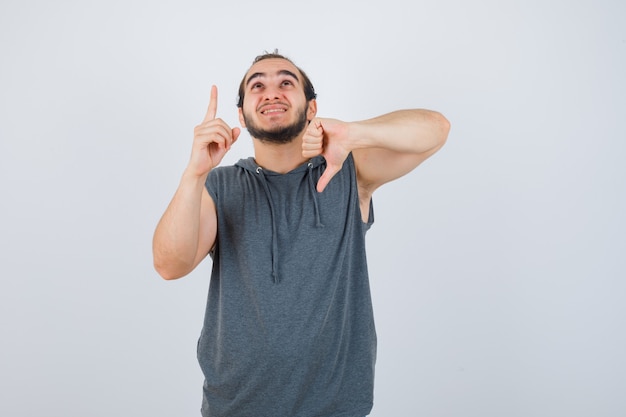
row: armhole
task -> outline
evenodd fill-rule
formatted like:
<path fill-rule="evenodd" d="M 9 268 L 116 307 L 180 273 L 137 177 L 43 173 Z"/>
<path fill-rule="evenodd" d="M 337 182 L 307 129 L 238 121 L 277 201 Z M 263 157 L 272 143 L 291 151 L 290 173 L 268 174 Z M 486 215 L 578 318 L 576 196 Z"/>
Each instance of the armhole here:
<path fill-rule="evenodd" d="M 207 176 L 205 183 L 205 188 L 209 196 L 212 200 L 215 207 L 216 215 L 218 218 L 219 223 L 219 215 L 217 195 L 215 191 L 211 182 L 216 182 L 212 178 L 211 171 Z M 208 254 L 213 260 L 218 249 L 219 235 L 218 237 L 219 231 L 219 226 L 217 229 L 214 243 Z"/>
<path fill-rule="evenodd" d="M 209 172 L 205 181 L 205 188 L 212 199 L 217 209 L 217 197 L 214 189 L 213 188 L 212 183 L 211 185 L 212 177 L 211 172 Z"/>
<path fill-rule="evenodd" d="M 356 166 L 352 152 L 350 152 L 347 159 L 350 167 L 351 172 L 351 176 L 353 180 L 353 185 L 355 188 L 357 196 L 356 201 L 358 215 L 361 223 L 365 231 L 370 229 L 374 222 L 374 214 L 373 197 L 374 196 L 370 197 L 368 213 L 368 218 L 364 222 L 360 206 L 360 201 L 359 186 L 357 177 Z"/>
<path fill-rule="evenodd" d="M 368 218 L 366 222 L 363 222 L 366 231 L 370 229 L 374 222 L 374 212 L 373 197 L 374 196 L 370 197 L 369 209 Z"/>

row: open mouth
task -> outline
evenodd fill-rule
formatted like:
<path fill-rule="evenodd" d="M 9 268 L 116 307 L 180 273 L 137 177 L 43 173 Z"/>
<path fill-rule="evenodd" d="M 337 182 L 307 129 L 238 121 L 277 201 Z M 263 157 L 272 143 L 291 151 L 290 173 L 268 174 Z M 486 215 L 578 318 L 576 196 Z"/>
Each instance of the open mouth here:
<path fill-rule="evenodd" d="M 260 113 L 264 115 L 273 115 L 285 113 L 287 111 L 288 107 L 286 104 L 282 103 L 275 102 L 273 103 L 267 103 L 261 106 L 260 109 Z"/>
<path fill-rule="evenodd" d="M 273 108 L 275 109 L 266 109 L 261 111 L 262 114 L 266 115 L 279 113 L 283 113 L 287 110 L 285 109 Z"/>

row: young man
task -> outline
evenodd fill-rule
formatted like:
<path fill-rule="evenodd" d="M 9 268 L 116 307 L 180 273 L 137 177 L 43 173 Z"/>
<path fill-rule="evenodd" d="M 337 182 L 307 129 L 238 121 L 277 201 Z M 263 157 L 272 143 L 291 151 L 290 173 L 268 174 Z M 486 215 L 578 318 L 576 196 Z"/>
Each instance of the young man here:
<path fill-rule="evenodd" d="M 450 125 L 440 113 L 426 110 L 401 110 L 356 123 L 318 117 L 315 90 L 305 73 L 286 58 L 274 52 L 257 57 L 243 79 L 239 90 L 239 120 L 253 138 L 255 155 L 232 166 L 217 167 L 241 132 L 217 117 L 217 90 L 213 86 L 206 118 L 196 127 L 191 157 L 178 188 L 155 231 L 153 246 L 155 268 L 164 279 L 176 279 L 190 272 L 210 253 L 213 264 L 204 324 L 198 345 L 198 359 L 205 377 L 202 415 L 206 417 L 362 417 L 370 412 L 372 404 L 376 341 L 365 253 L 365 233 L 373 222 L 372 194 L 379 186 L 407 174 L 444 145 Z"/>

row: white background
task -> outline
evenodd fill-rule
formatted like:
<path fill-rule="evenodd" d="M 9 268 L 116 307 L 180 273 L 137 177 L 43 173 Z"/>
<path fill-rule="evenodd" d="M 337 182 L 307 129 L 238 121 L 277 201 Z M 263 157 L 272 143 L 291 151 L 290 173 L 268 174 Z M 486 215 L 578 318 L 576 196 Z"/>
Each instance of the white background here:
<path fill-rule="evenodd" d="M 207 292 L 210 260 L 181 281 L 165 282 L 152 270 L 151 234 L 175 189 L 188 158 L 193 129 L 206 112 L 211 83 L 220 87 L 218 116 L 236 126 L 236 86 L 256 55 L 277 48 L 307 71 L 318 91 L 319 116 L 358 120 L 409 106 L 439 110 L 453 123 L 447 146 L 415 171 L 375 194 L 376 223 L 368 234 L 369 261 L 379 340 L 374 416 L 485 417 L 626 416 L 626 237 L 626 127 L 626 4 L 622 1 L 473 1 L 295 2 L 102 0 L 98 1 L 43 1 L 1 0 L 0 13 L 0 415 L 8 417 L 199 416 L 202 377 L 194 355 Z M 252 153 L 247 134 L 227 158 L 228 164 Z"/>

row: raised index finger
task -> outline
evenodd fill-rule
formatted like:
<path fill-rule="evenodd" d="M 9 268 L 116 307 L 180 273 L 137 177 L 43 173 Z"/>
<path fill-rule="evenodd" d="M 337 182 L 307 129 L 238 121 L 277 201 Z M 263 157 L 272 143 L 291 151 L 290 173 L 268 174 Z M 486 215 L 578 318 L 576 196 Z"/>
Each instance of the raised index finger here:
<path fill-rule="evenodd" d="M 217 107 L 217 96 L 218 98 L 217 88 L 214 84 L 211 89 L 210 98 L 210 100 L 207 112 L 205 116 L 204 121 L 207 121 L 215 119 L 216 115 Z"/>

